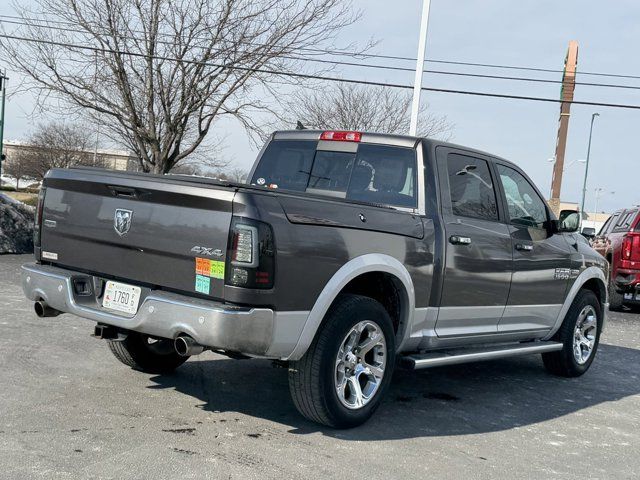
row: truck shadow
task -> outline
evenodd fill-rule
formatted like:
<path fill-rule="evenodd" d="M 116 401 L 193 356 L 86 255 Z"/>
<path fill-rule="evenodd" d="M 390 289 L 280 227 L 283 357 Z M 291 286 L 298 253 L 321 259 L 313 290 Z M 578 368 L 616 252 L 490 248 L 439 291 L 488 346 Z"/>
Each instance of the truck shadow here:
<path fill-rule="evenodd" d="M 318 432 L 345 440 L 383 440 L 430 436 L 434 437 L 492 432 L 530 425 L 560 417 L 606 402 L 640 394 L 640 350 L 612 345 L 602 344 L 591 370 L 581 378 L 573 379 L 558 378 L 547 373 L 539 356 L 525 357 L 412 372 L 397 370 L 386 399 L 368 423 L 352 430 L 336 430 L 322 427 L 307 421 L 298 414 L 289 396 L 286 370 L 275 368 L 266 360 L 206 360 L 206 356 L 188 362 L 172 375 L 152 377 L 154 389 L 172 388 L 203 402 L 195 406 L 214 413 L 233 411 L 291 426 L 290 434 L 304 434 Z"/>

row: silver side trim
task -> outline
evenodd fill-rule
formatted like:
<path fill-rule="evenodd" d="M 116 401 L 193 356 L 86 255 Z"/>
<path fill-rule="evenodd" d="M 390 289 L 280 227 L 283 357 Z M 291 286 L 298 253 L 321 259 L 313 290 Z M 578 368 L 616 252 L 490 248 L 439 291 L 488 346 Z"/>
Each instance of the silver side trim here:
<path fill-rule="evenodd" d="M 383 272 L 394 275 L 403 291 L 401 309 L 403 313 L 398 334 L 397 351 L 401 350 L 411 330 L 415 309 L 415 292 L 411 277 L 403 264 L 396 259 L 386 254 L 377 253 L 363 255 L 352 259 L 340 268 L 329 281 L 320 294 L 311 311 L 294 350 L 287 360 L 298 360 L 303 356 L 312 342 L 319 327 L 328 309 L 338 295 L 349 282 L 360 275 L 369 272 Z"/>
<path fill-rule="evenodd" d="M 555 323 L 550 331 L 542 340 L 549 340 L 557 331 L 560 327 L 570 307 L 578 293 L 586 282 L 594 278 L 601 281 L 605 292 L 607 292 L 607 279 L 602 268 L 595 266 L 590 266 L 581 272 L 574 282 L 556 319 Z M 603 303 L 602 313 L 603 319 L 603 327 L 605 326 L 608 309 L 604 307 L 608 305 L 608 292 L 607 297 Z"/>
<path fill-rule="evenodd" d="M 498 326 L 498 332 L 506 332 L 522 330 L 532 330 L 550 328 L 554 325 L 559 313 L 564 305 L 561 304 L 542 304 L 538 305 L 507 305 Z"/>
<path fill-rule="evenodd" d="M 491 360 L 530 354 L 537 354 L 561 350 L 563 347 L 563 343 L 553 342 L 539 342 L 531 344 L 513 345 L 481 349 L 464 349 L 427 353 L 429 354 L 407 356 L 402 358 L 402 362 L 405 367 L 411 369 L 419 369 L 465 363 Z"/>

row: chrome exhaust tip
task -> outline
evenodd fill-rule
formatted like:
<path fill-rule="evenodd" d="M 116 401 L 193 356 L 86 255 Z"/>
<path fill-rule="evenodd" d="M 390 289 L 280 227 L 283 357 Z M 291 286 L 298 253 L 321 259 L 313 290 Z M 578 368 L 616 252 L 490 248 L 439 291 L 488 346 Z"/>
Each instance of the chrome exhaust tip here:
<path fill-rule="evenodd" d="M 50 317 L 55 317 L 61 314 L 62 312 L 53 308 L 48 305 L 43 301 L 36 301 L 34 304 L 34 309 L 37 316 L 41 318 Z"/>
<path fill-rule="evenodd" d="M 174 342 L 174 346 L 175 350 L 180 356 L 187 357 L 201 354 L 205 350 L 204 346 L 200 345 L 190 336 L 183 335 L 176 338 Z"/>

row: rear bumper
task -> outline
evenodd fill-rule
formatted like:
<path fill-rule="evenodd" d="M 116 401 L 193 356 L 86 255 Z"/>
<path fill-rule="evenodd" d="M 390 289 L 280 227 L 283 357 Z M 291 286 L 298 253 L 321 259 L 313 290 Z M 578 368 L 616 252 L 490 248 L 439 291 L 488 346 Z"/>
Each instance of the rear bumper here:
<path fill-rule="evenodd" d="M 189 335 L 202 345 L 266 358 L 287 358 L 294 349 L 309 312 L 278 312 L 265 308 L 245 308 L 157 290 L 153 290 L 146 296 L 133 317 L 122 316 L 102 309 L 98 306 L 90 307 L 80 304 L 74 293 L 73 278 L 88 276 L 82 273 L 56 267 L 31 263 L 22 266 L 22 287 L 27 298 L 34 301 L 42 300 L 55 309 L 104 324 L 163 338 L 174 338 L 182 334 Z"/>
<path fill-rule="evenodd" d="M 618 268 L 615 272 L 614 280 L 615 286 L 623 290 L 630 291 L 635 289 L 640 288 L 640 270 L 632 269 L 626 269 Z"/>

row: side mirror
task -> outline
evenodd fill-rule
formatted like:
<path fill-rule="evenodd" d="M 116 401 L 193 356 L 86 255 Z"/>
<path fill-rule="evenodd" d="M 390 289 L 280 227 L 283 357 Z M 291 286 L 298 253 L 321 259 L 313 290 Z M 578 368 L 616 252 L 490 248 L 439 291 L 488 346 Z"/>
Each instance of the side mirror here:
<path fill-rule="evenodd" d="M 565 217 L 563 220 L 558 220 L 554 222 L 556 231 L 562 233 L 571 233 L 579 231 L 580 220 L 580 216 L 577 212 L 573 212 Z"/>
<path fill-rule="evenodd" d="M 591 227 L 584 227 L 582 230 L 581 234 L 586 238 L 591 240 L 591 239 L 595 238 L 596 234 L 596 232 L 595 228 Z"/>

